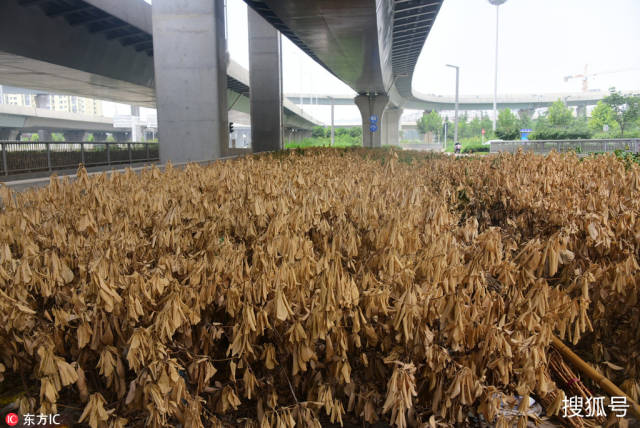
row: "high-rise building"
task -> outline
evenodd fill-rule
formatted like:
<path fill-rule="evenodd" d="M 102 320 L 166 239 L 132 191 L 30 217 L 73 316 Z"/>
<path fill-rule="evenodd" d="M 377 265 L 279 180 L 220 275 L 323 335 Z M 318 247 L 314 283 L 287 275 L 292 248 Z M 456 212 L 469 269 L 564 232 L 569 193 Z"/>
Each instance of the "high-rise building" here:
<path fill-rule="evenodd" d="M 30 106 L 35 105 L 35 96 L 33 95 L 17 93 L 6 93 L 6 92 L 2 94 L 2 103 L 6 104 L 22 106 Z"/>
<path fill-rule="evenodd" d="M 43 108 L 48 108 L 55 111 L 61 111 L 89 115 L 102 116 L 102 101 L 84 97 L 52 94 L 43 96 L 48 97 L 44 104 L 39 105 Z M 20 90 L 16 88 L 6 88 L 0 92 L 0 103 L 22 106 L 37 106 L 36 97 L 42 97 L 43 95 L 36 95 L 36 91 L 28 90 Z M 7 93 L 7 89 L 11 91 Z"/>

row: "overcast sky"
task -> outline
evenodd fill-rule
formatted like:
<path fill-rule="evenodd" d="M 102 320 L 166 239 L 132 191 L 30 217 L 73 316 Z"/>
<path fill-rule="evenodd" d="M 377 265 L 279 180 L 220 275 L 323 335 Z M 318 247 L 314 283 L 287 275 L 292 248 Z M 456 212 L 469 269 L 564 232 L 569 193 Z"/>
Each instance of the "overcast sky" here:
<path fill-rule="evenodd" d="M 605 90 L 612 86 L 628 90 L 640 90 L 640 0 L 508 0 L 500 9 L 498 82 L 498 93 L 526 93 L 575 92 L 581 91 L 582 79 L 572 79 L 565 83 L 563 76 L 583 73 L 586 63 L 590 73 L 601 73 L 589 78 L 589 89 Z M 486 0 L 445 0 L 421 54 L 414 74 L 413 87 L 424 94 L 453 95 L 455 88 L 455 71 L 444 66 L 448 63 L 460 66 L 460 96 L 493 93 L 493 82 L 495 41 L 495 7 Z M 352 90 L 313 61 L 283 36 L 283 87 L 285 93 L 354 94 Z M 247 7 L 243 0 L 227 0 L 228 42 L 230 57 L 248 69 Z M 304 110 L 326 121 L 329 114 L 327 107 L 305 106 Z M 339 117 L 358 116 L 356 108 L 345 108 L 335 113 Z"/>

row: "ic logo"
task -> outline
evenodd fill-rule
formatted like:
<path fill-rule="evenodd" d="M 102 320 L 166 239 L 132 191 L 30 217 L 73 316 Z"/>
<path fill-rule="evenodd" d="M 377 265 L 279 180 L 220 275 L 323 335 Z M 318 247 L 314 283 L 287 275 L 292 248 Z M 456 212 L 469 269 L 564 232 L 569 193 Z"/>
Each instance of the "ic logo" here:
<path fill-rule="evenodd" d="M 13 413 L 6 414 L 5 421 L 8 426 L 13 426 L 17 425 L 19 421 L 19 417 L 17 414 Z"/>

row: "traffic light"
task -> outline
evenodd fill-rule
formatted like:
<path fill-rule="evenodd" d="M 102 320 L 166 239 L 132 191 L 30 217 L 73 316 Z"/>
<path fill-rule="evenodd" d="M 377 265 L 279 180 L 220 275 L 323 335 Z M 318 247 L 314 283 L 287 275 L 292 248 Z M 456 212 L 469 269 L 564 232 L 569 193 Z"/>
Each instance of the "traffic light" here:
<path fill-rule="evenodd" d="M 234 132 L 234 126 L 233 122 L 229 122 L 229 132 L 230 134 Z"/>

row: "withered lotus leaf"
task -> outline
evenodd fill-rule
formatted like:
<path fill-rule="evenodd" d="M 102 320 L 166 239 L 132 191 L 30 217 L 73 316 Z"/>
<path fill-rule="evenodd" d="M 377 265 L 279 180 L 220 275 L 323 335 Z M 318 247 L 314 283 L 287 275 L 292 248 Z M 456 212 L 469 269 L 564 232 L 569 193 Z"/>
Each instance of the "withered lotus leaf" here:
<path fill-rule="evenodd" d="M 548 375 L 551 337 L 555 334 L 635 399 L 640 393 L 640 170 L 606 155 L 586 158 L 552 153 L 546 157 L 522 154 L 461 158 L 386 150 L 315 150 L 248 157 L 211 164 L 89 176 L 81 167 L 75 181 L 52 179 L 47 188 L 16 193 L 0 187 L 0 395 L 13 387 L 25 389 L 15 402 L 21 413 L 53 412 L 76 407 L 76 420 L 94 428 L 134 426 L 245 427 L 319 427 L 330 423 L 386 421 L 397 427 L 431 427 L 461 424 L 471 415 L 499 427 L 526 426 L 529 395 L 542 400 L 549 415 L 559 413 L 565 393 Z M 505 414 L 502 403 L 513 403 L 515 417 Z"/>

